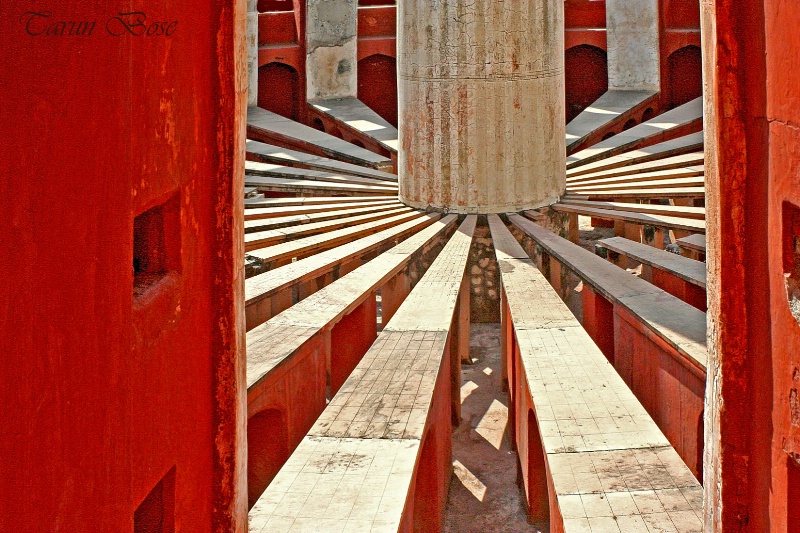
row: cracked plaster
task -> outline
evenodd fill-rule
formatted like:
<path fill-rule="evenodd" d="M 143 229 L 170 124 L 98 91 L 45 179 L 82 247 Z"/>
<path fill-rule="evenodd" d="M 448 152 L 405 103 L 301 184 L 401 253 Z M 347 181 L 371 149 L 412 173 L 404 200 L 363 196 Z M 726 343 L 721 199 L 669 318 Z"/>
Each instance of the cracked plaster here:
<path fill-rule="evenodd" d="M 564 157 L 563 2 L 550 0 L 407 0 L 398 6 L 399 107 L 400 111 L 400 197 L 408 205 L 462 213 L 515 211 L 553 204 L 564 190 Z"/>
<path fill-rule="evenodd" d="M 607 41 L 609 89 L 648 90 L 660 91 L 660 62 L 658 16 L 658 0 L 607 0 Z"/>
<path fill-rule="evenodd" d="M 307 96 L 308 100 L 348 97 L 355 97 L 357 93 L 357 0 L 307 0 L 307 25 L 306 34 L 307 56 L 306 68 L 307 76 Z"/>

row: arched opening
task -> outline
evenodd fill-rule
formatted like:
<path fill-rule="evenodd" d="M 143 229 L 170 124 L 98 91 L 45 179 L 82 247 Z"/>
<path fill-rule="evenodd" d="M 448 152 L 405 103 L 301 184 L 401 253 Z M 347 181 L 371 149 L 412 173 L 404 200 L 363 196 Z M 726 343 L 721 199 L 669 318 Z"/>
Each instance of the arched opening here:
<path fill-rule="evenodd" d="M 358 99 L 360 100 L 393 126 L 397 127 L 398 102 L 397 87 L 397 72 L 395 59 L 381 54 L 377 54 L 364 58 L 358 62 Z"/>
<path fill-rule="evenodd" d="M 249 419 L 247 423 L 248 465 L 248 495 L 249 507 L 252 507 L 278 472 L 288 456 L 288 430 L 284 415 L 281 411 L 274 409 L 268 409 L 257 414 Z"/>
<path fill-rule="evenodd" d="M 565 53 L 565 80 L 566 102 L 566 121 L 570 122 L 587 107 L 608 90 L 608 78 L 607 55 L 602 49 L 586 44 L 570 48 Z"/>
<path fill-rule="evenodd" d="M 299 109 L 298 104 L 300 97 L 299 76 L 295 69 L 285 64 L 273 62 L 259 68 L 258 95 L 258 106 L 295 121 L 299 120 Z"/>
<path fill-rule="evenodd" d="M 612 131 L 605 134 L 602 138 L 602 140 L 606 140 L 616 135 L 616 133 Z"/>
<path fill-rule="evenodd" d="M 647 108 L 644 112 L 642 116 L 641 122 L 645 122 L 651 119 L 655 116 L 655 111 L 651 108 Z"/>
<path fill-rule="evenodd" d="M 669 107 L 673 108 L 686 103 L 702 95 L 702 66 L 701 49 L 696 46 L 687 46 L 672 53 L 668 59 L 668 69 L 669 91 L 670 98 Z"/>
<path fill-rule="evenodd" d="M 328 131 L 327 132 L 328 134 L 336 137 L 340 139 L 344 140 L 343 136 L 341 132 L 338 128 L 334 126 Z"/>
<path fill-rule="evenodd" d="M 351 139 L 350 142 L 355 145 L 361 148 L 366 148 L 364 144 L 364 143 L 357 139 Z"/>
<path fill-rule="evenodd" d="M 320 131 L 325 132 L 325 127 L 323 122 L 321 119 L 317 117 L 318 118 L 314 118 L 312 122 L 312 126 L 316 129 Z"/>
<path fill-rule="evenodd" d="M 527 497 L 529 516 L 532 522 L 541 523 L 549 520 L 549 496 L 547 482 L 546 468 L 544 458 L 544 451 L 538 425 L 537 418 L 533 409 L 528 409 L 527 432 Z"/>
<path fill-rule="evenodd" d="M 625 123 L 623 127 L 623 131 L 625 131 L 637 125 L 637 123 L 635 119 L 630 119 Z"/>

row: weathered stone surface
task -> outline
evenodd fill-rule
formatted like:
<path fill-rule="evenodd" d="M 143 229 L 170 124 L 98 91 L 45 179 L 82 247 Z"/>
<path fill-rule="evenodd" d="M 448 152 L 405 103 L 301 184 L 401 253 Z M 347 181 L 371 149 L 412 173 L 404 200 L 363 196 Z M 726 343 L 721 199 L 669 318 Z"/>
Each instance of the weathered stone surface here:
<path fill-rule="evenodd" d="M 356 45 L 357 23 L 357 0 L 307 0 L 307 11 L 306 43 L 307 47 L 306 73 L 307 77 L 307 97 L 309 101 L 320 99 L 344 97 L 355 97 L 357 93 L 357 60 Z"/>
<path fill-rule="evenodd" d="M 552 204 L 564 190 L 564 51 L 563 2 L 552 0 L 408 0 L 398 5 L 398 75 L 400 138 L 399 165 L 400 198 L 409 205 L 455 212 L 478 213 L 515 211 Z"/>
<path fill-rule="evenodd" d="M 247 57 L 248 81 L 248 93 L 247 106 L 257 106 L 258 96 L 258 21 L 257 0 L 247 0 L 247 28 L 246 35 Z"/>
<path fill-rule="evenodd" d="M 608 71 L 609 89 L 647 90 L 660 91 L 659 17 L 657 0 L 606 0 L 608 57 Z"/>
<path fill-rule="evenodd" d="M 469 264 L 472 277 L 471 288 L 470 307 L 471 323 L 489 323 L 498 322 L 500 305 L 498 292 L 491 288 L 499 286 L 499 275 L 492 241 L 489 237 L 490 233 L 484 217 L 480 217 L 474 233 L 473 245 L 470 251 Z"/>

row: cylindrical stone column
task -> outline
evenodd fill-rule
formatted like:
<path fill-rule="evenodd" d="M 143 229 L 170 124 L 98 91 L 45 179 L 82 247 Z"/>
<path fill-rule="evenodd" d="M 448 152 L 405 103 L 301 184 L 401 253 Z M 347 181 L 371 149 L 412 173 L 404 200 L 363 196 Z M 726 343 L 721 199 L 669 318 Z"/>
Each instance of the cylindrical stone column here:
<path fill-rule="evenodd" d="M 565 125 L 563 0 L 405 0 L 398 3 L 399 125 L 400 135 L 399 168 L 400 198 L 410 206 L 462 213 L 494 213 L 536 208 L 554 203 L 565 189 Z"/>
<path fill-rule="evenodd" d="M 246 37 L 247 55 L 248 81 L 248 97 L 247 102 L 248 106 L 256 106 L 258 99 L 258 21 L 257 0 L 247 0 L 247 7 Z"/>

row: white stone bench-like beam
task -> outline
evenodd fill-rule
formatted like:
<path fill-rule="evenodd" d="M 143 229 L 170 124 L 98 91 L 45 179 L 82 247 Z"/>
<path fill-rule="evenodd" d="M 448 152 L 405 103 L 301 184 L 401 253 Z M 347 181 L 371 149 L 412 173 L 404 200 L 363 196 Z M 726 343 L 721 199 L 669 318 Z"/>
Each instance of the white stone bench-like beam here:
<path fill-rule="evenodd" d="M 636 261 L 642 265 L 641 278 L 705 312 L 707 308 L 706 279 L 706 267 L 704 263 L 620 237 L 606 239 L 601 239 L 597 244 L 598 254 L 604 252 L 608 260 L 620 267 L 627 268 L 630 260 Z"/>
<path fill-rule="evenodd" d="M 705 265 L 678 255 L 648 246 L 620 237 L 598 240 L 598 245 L 613 252 L 624 255 L 640 263 L 666 271 L 695 286 L 706 289 L 707 274 Z"/>
<path fill-rule="evenodd" d="M 247 330 L 252 329 L 323 287 L 345 275 L 361 265 L 362 258 L 378 253 L 387 247 L 393 246 L 440 219 L 440 214 L 429 214 L 416 217 L 409 221 L 401 224 L 286 265 L 282 267 L 245 279 L 245 309 Z"/>
<path fill-rule="evenodd" d="M 581 289 L 583 326 L 650 414 L 695 475 L 701 475 L 703 442 L 702 419 L 704 404 L 707 359 L 706 336 L 706 314 L 662 289 L 619 268 L 591 252 L 556 235 L 518 215 L 509 215 L 509 220 L 517 230 L 531 238 L 534 245 L 529 251 L 541 264 L 541 270 L 559 294 L 564 295 L 573 290 L 565 269 L 575 274 L 582 282 Z"/>
<path fill-rule="evenodd" d="M 706 238 L 704 233 L 699 233 L 677 239 L 676 243 L 681 249 L 684 255 L 693 259 L 704 261 L 706 253 Z"/>
<path fill-rule="evenodd" d="M 568 154 L 585 143 L 597 130 L 604 130 L 616 124 L 626 121 L 636 111 L 643 110 L 643 106 L 649 103 L 659 93 L 655 91 L 641 90 L 615 90 L 611 89 L 602 95 L 566 125 L 566 145 Z"/>
<path fill-rule="evenodd" d="M 249 252 L 257 249 L 266 248 L 281 243 L 320 233 L 324 233 L 338 229 L 376 220 L 383 219 L 412 211 L 411 207 L 401 206 L 382 210 L 371 213 L 345 217 L 332 220 L 250 233 L 245 233 L 245 251 Z"/>
<path fill-rule="evenodd" d="M 641 163 L 584 173 L 567 178 L 567 183 L 572 184 L 584 181 L 609 177 L 613 177 L 667 170 L 703 165 L 705 160 L 703 151 L 688 153 Z"/>
<path fill-rule="evenodd" d="M 393 166 L 391 159 L 379 155 L 338 138 L 258 107 L 249 107 L 247 114 L 247 135 L 250 139 L 269 142 L 306 152 L 384 171 L 391 170 Z"/>
<path fill-rule="evenodd" d="M 671 230 L 677 230 L 705 233 L 706 228 L 705 220 L 635 212 L 609 209 L 602 209 L 571 204 L 563 204 L 559 203 L 552 206 L 554 210 L 573 215 L 570 225 L 573 234 L 573 227 L 577 228 L 577 215 L 593 217 L 608 220 L 618 221 L 639 226 L 652 226 L 662 231 Z M 660 240 L 657 234 L 654 238 L 657 248 L 663 248 L 663 234 Z"/>
<path fill-rule="evenodd" d="M 338 246 L 411 220 L 419 216 L 419 211 L 410 211 L 401 214 L 328 232 L 318 235 L 314 235 L 260 249 L 250 251 L 247 255 L 252 258 L 258 260 L 266 270 L 274 269 L 291 262 L 295 259 L 301 259 L 309 256 Z"/>
<path fill-rule="evenodd" d="M 698 98 L 675 108 L 597 144 L 571 155 L 567 159 L 567 168 L 569 169 L 658 143 L 677 137 L 697 132 L 702 129 L 703 112 L 702 105 L 702 98 Z"/>
<path fill-rule="evenodd" d="M 314 108 L 332 119 L 342 127 L 351 129 L 373 139 L 390 152 L 396 153 L 399 145 L 399 135 L 398 130 L 365 104 L 356 98 L 344 98 L 317 100 L 310 103 Z"/>
<path fill-rule="evenodd" d="M 601 185 L 610 186 L 620 184 L 630 184 L 634 183 L 676 179 L 703 176 L 705 171 L 703 164 L 663 170 L 659 170 L 615 176 L 609 176 L 568 182 L 567 189 L 585 188 L 589 188 Z"/>
<path fill-rule="evenodd" d="M 250 503 L 254 502 L 295 448 L 302 440 L 326 405 L 327 388 L 333 395 L 369 349 L 377 334 L 376 291 L 400 277 L 406 279 L 405 269 L 412 262 L 435 248 L 445 235 L 454 229 L 458 218 L 452 215 L 423 229 L 399 245 L 353 271 L 247 333 L 248 418 L 254 428 L 262 427 L 263 417 L 275 412 L 281 413 L 284 426 L 273 421 L 267 432 L 248 431 L 249 477 Z M 398 307 L 409 292 L 392 290 L 383 297 L 398 300 L 388 304 Z"/>
<path fill-rule="evenodd" d="M 648 146 L 629 151 L 610 157 L 591 162 L 584 162 L 567 169 L 567 179 L 588 173 L 634 165 L 703 150 L 704 142 L 703 132 L 700 131 Z"/>
<path fill-rule="evenodd" d="M 282 206 L 254 208 L 246 209 L 244 215 L 244 221 L 262 220 L 293 216 L 301 216 L 333 211 L 355 207 L 366 207 L 380 205 L 389 205 L 397 202 L 396 198 L 378 199 L 373 201 L 367 200 L 361 200 L 353 202 L 336 202 L 324 204 L 310 205 Z"/>
<path fill-rule="evenodd" d="M 504 364 L 508 366 L 513 435 L 522 465 L 522 479 L 531 518 L 539 522 L 549 520 L 553 529 L 566 532 L 605 531 L 622 533 L 661 530 L 698 533 L 702 531 L 702 488 L 643 407 L 496 215 L 490 216 L 490 224 L 503 287 L 503 316 Z"/>
<path fill-rule="evenodd" d="M 376 179 L 369 177 L 357 176 L 336 172 L 324 171 L 305 169 L 267 163 L 251 161 L 246 161 L 245 166 L 246 173 L 250 175 L 261 176 L 268 176 L 289 179 L 297 179 L 338 183 L 343 183 L 373 185 L 381 186 L 396 187 L 396 182 L 387 180 Z"/>
<path fill-rule="evenodd" d="M 245 185 L 256 188 L 260 191 L 277 192 L 304 195 L 310 195 L 314 194 L 321 195 L 369 195 L 384 196 L 397 194 L 397 186 L 385 185 L 375 185 L 348 183 L 337 183 L 299 179 L 280 178 L 264 176 L 245 175 Z"/>
<path fill-rule="evenodd" d="M 627 188 L 596 189 L 586 192 L 569 191 L 570 196 L 581 196 L 593 199 L 629 199 L 642 200 L 665 199 L 696 199 L 705 197 L 705 186 L 681 186 L 679 187 L 664 187 L 642 188 L 637 187 Z"/>
<path fill-rule="evenodd" d="M 670 177 L 640 181 L 626 182 L 599 183 L 579 184 L 567 187 L 567 193 L 587 196 L 591 196 L 595 193 L 602 193 L 611 190 L 618 191 L 633 190 L 656 189 L 700 187 L 704 187 L 705 181 L 704 176 L 702 174 L 692 177 L 686 177 L 672 178 Z"/>
<path fill-rule="evenodd" d="M 310 531 L 344 531 L 348 532 L 438 530 L 451 472 L 450 443 L 452 427 L 450 411 L 454 375 L 452 325 L 460 329 L 461 304 L 467 259 L 477 218 L 468 217 L 444 248 L 325 410 L 318 421 L 249 513 L 250 532 L 264 533 L 278 529 L 289 532 Z"/>
<path fill-rule="evenodd" d="M 684 206 L 662 205 L 642 203 L 610 202 L 584 199 L 578 196 L 570 195 L 565 195 L 560 202 L 563 205 L 571 205 L 601 209 L 659 215 L 702 220 L 705 220 L 705 207 L 700 207 Z"/>
<path fill-rule="evenodd" d="M 251 210 L 266 209 L 295 208 L 311 208 L 318 207 L 320 210 L 331 209 L 330 204 L 373 202 L 382 201 L 396 201 L 396 195 L 387 195 L 385 196 L 337 196 L 325 197 L 321 196 L 270 198 L 261 198 L 250 200 L 245 200 L 245 220 L 247 220 L 248 214 Z M 281 216 L 295 213 L 293 212 L 276 214 L 275 216 Z"/>
<path fill-rule="evenodd" d="M 332 172 L 378 179 L 384 181 L 397 182 L 397 175 L 354 164 L 268 144 L 252 140 L 246 140 L 247 159 L 256 161 L 300 168 L 305 168 L 327 172 Z"/>
<path fill-rule="evenodd" d="M 399 201 L 388 203 L 377 203 L 372 205 L 362 206 L 346 206 L 342 209 L 317 213 L 293 215 L 289 216 L 261 219 L 249 220 L 245 220 L 244 227 L 245 233 L 251 233 L 320 222 L 336 219 L 390 210 L 390 209 L 404 207 Z"/>

